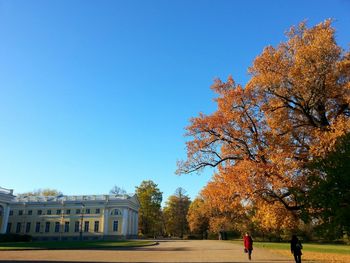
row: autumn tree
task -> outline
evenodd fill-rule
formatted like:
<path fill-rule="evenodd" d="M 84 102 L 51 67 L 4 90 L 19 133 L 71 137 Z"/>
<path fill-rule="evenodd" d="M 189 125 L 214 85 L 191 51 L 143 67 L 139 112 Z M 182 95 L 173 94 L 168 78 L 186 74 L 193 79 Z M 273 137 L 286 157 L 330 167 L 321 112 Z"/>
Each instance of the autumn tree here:
<path fill-rule="evenodd" d="M 153 181 L 149 180 L 150 181 L 143 181 L 140 186 L 136 187 L 136 194 L 140 203 L 139 216 L 139 229 L 142 234 L 148 236 L 155 236 L 161 233 L 162 231 L 161 211 L 162 193 L 159 189 L 157 185 Z"/>
<path fill-rule="evenodd" d="M 269 202 L 260 201 L 260 203 L 255 204 L 250 207 L 252 210 L 251 217 L 251 221 L 256 229 L 260 231 L 263 237 L 274 238 L 280 239 L 282 236 L 286 236 L 290 237 L 291 233 L 296 232 L 302 223 L 298 216 L 293 213 L 285 208 L 280 202 L 268 203 Z"/>
<path fill-rule="evenodd" d="M 34 190 L 30 192 L 20 193 L 16 195 L 20 197 L 29 196 L 57 196 L 62 195 L 64 194 L 60 191 L 55 189 L 46 188 L 42 188 L 44 189 L 40 189 Z"/>
<path fill-rule="evenodd" d="M 206 167 L 214 167 L 217 174 L 212 183 L 225 184 L 230 191 L 221 193 L 228 199 L 233 198 L 240 201 L 235 203 L 253 202 L 273 204 L 278 201 L 286 210 L 298 212 L 304 205 L 304 197 L 307 190 L 306 183 L 308 178 L 307 165 L 317 157 L 324 156 L 333 149 L 337 139 L 350 131 L 349 117 L 350 87 L 350 53 L 343 50 L 335 41 L 335 32 L 330 20 L 326 21 L 308 29 L 305 23 L 301 23 L 296 27 L 292 27 L 287 34 L 287 40 L 276 47 L 268 46 L 255 60 L 249 70 L 251 78 L 244 87 L 238 84 L 230 76 L 226 82 L 217 79 L 211 87 L 219 96 L 215 99 L 218 109 L 210 115 L 201 114 L 197 117 L 191 119 L 186 135 L 192 139 L 187 142 L 187 159 L 178 163 L 178 174 L 199 172 Z"/>
<path fill-rule="evenodd" d="M 167 201 L 163 210 L 165 223 L 165 228 L 167 233 L 173 236 L 177 236 L 183 238 L 184 234 L 187 234 L 189 230 L 187 219 L 187 215 L 191 202 L 189 197 L 186 192 L 183 188 L 179 187 L 175 191 L 174 195 L 169 196 Z"/>
<path fill-rule="evenodd" d="M 236 192 L 231 192 L 232 189 L 228 183 L 220 179 L 220 174 L 215 174 L 210 182 L 201 190 L 200 195 L 192 202 L 187 216 L 191 232 L 200 234 L 205 232 L 216 233 L 221 239 L 223 233 L 242 230 L 241 227 L 242 222 L 246 220 L 246 213 L 242 206 L 241 201 L 235 193 Z"/>
<path fill-rule="evenodd" d="M 209 228 L 210 232 L 219 234 L 219 238 L 223 238 L 221 233 L 225 233 L 229 231 L 236 231 L 241 229 L 241 223 L 245 220 L 246 216 L 245 210 L 243 208 L 242 201 L 237 194 L 235 188 L 231 186 L 226 179 L 222 177 L 222 174 L 216 173 L 213 177 L 208 183 L 201 191 L 201 196 L 204 201 L 204 207 L 206 208 L 207 216 L 209 216 Z"/>
<path fill-rule="evenodd" d="M 206 206 L 205 200 L 201 197 L 196 197 L 191 204 L 190 204 L 187 216 L 187 220 L 189 225 L 189 229 L 192 233 L 201 235 L 203 239 L 204 238 L 207 238 L 207 233 L 209 229 L 209 224 L 210 214 Z"/>

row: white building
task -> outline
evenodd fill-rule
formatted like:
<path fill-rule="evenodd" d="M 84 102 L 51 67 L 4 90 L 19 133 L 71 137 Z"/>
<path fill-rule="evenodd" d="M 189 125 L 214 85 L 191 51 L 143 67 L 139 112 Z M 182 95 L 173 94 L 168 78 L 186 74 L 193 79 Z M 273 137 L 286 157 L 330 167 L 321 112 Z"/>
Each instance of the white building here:
<path fill-rule="evenodd" d="M 12 190 L 0 188 L 0 192 L 1 226 L 1 233 L 6 233 L 27 234 L 33 236 L 33 238 L 42 240 L 95 239 L 107 238 L 111 239 L 122 238 L 137 238 L 138 230 L 138 217 L 139 203 L 136 196 L 122 195 L 109 195 L 53 196 L 37 196 L 15 197 Z"/>
<path fill-rule="evenodd" d="M 13 194 L 13 190 L 11 189 L 0 188 L 0 234 L 5 233 L 7 228 L 8 220 L 10 212 L 10 205 L 11 201 L 16 197 Z"/>

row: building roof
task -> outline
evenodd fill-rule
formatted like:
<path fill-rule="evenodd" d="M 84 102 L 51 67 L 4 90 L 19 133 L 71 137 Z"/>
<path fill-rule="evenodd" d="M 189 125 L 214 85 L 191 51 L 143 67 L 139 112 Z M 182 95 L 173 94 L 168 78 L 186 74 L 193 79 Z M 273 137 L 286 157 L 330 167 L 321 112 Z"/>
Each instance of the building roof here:
<path fill-rule="evenodd" d="M 134 196 L 126 195 L 127 194 L 123 195 L 69 195 L 47 196 L 18 196 L 12 201 L 15 202 L 21 202 L 19 203 L 28 202 L 55 202 L 76 201 L 106 201 L 121 200 L 125 200 L 130 199 Z"/>
<path fill-rule="evenodd" d="M 0 188 L 0 193 L 3 194 L 13 195 L 13 189 L 8 189 L 1 187 Z"/>

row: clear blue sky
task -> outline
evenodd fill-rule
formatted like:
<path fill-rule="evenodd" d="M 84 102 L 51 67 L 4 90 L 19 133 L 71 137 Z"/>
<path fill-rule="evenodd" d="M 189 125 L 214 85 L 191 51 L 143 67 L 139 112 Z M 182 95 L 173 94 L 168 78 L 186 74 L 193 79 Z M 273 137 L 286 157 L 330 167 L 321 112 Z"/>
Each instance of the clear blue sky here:
<path fill-rule="evenodd" d="M 202 175 L 175 176 L 176 161 L 185 157 L 184 128 L 188 123 L 189 118 L 201 112 L 210 113 L 216 108 L 212 100 L 214 95 L 209 88 L 215 77 L 225 78 L 230 74 L 243 85 L 248 80 L 247 69 L 255 57 L 269 44 L 274 45 L 285 40 L 284 32 L 292 25 L 306 19 L 311 26 L 328 18 L 334 18 L 338 43 L 347 50 L 350 42 L 350 1 L 345 0 L 313 1 L 220 1 L 170 0 L 150 1 L 62 1 L 0 0 L 0 186 L 13 189 L 18 193 L 40 188 L 53 188 L 61 190 L 65 194 L 105 194 L 116 184 L 131 193 L 144 180 L 154 180 L 166 198 L 173 193 L 177 187 L 183 187 L 193 199 L 210 177 L 212 171 L 208 170 Z"/>

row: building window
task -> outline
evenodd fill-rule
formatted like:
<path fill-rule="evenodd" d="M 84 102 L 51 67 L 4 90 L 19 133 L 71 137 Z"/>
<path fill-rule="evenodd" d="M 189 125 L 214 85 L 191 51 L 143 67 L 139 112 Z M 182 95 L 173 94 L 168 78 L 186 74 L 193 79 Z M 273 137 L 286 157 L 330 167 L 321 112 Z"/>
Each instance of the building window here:
<path fill-rule="evenodd" d="M 118 231 L 118 221 L 113 221 L 113 231 L 116 232 Z"/>
<path fill-rule="evenodd" d="M 84 224 L 84 232 L 88 232 L 89 230 L 89 221 L 85 221 Z"/>
<path fill-rule="evenodd" d="M 80 209 L 76 209 L 76 214 L 80 214 Z"/>
<path fill-rule="evenodd" d="M 8 223 L 7 225 L 7 229 L 6 232 L 9 233 L 11 232 L 12 223 Z"/>
<path fill-rule="evenodd" d="M 61 213 L 61 209 L 57 209 L 56 211 L 56 215 L 60 215 Z"/>
<path fill-rule="evenodd" d="M 60 229 L 60 223 L 59 222 L 55 222 L 55 232 L 58 233 Z"/>
<path fill-rule="evenodd" d="M 47 215 L 51 215 L 51 210 L 47 210 Z"/>
<path fill-rule="evenodd" d="M 99 232 L 99 221 L 95 221 L 94 224 L 94 232 Z"/>
<path fill-rule="evenodd" d="M 100 208 L 97 208 L 95 213 L 98 214 L 100 214 Z"/>
<path fill-rule="evenodd" d="M 37 233 L 41 232 L 40 231 L 40 222 L 36 222 L 35 231 Z"/>
<path fill-rule="evenodd" d="M 10 210 L 9 215 L 9 216 L 13 216 L 13 210 Z"/>
<path fill-rule="evenodd" d="M 28 210 L 28 215 L 32 215 L 32 210 Z"/>
<path fill-rule="evenodd" d="M 19 221 L 16 226 L 16 233 L 20 233 L 21 229 L 21 224 Z"/>
<path fill-rule="evenodd" d="M 37 213 L 37 215 L 42 215 L 42 210 L 38 210 Z"/>
<path fill-rule="evenodd" d="M 18 213 L 19 216 L 22 216 L 23 214 L 23 210 L 19 210 Z"/>
<path fill-rule="evenodd" d="M 66 214 L 70 214 L 71 212 L 70 208 L 69 210 L 68 208 L 66 211 Z"/>
<path fill-rule="evenodd" d="M 45 225 L 45 231 L 46 233 L 50 232 L 50 222 L 46 222 Z"/>
<path fill-rule="evenodd" d="M 86 214 L 90 214 L 90 209 L 88 207 L 85 211 Z"/>
<path fill-rule="evenodd" d="M 64 232 L 69 232 L 69 222 L 67 222 L 69 221 L 65 222 L 64 227 Z"/>
<path fill-rule="evenodd" d="M 119 209 L 115 209 L 113 210 L 112 210 L 111 214 L 114 215 L 121 215 L 121 211 Z"/>
<path fill-rule="evenodd" d="M 79 232 L 80 225 L 79 221 L 75 221 L 74 232 Z"/>
<path fill-rule="evenodd" d="M 32 223 L 28 222 L 26 224 L 26 233 L 29 233 L 30 231 L 31 224 Z"/>

